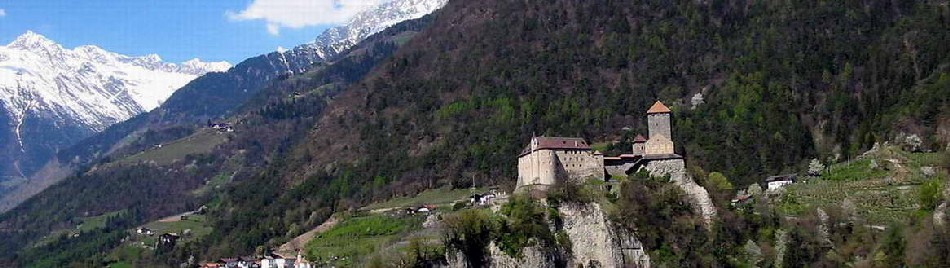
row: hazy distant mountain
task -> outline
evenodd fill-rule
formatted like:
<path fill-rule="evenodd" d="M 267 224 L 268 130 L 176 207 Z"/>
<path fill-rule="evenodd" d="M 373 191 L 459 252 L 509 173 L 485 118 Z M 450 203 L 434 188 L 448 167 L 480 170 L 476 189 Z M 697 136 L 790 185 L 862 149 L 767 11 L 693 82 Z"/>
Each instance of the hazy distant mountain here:
<path fill-rule="evenodd" d="M 199 76 L 212 71 L 225 71 L 232 66 L 226 62 L 203 62 L 197 59 L 178 64 L 164 62 L 155 54 L 139 57 L 133 57 L 110 52 L 91 45 L 68 49 L 34 32 L 26 32 L 8 45 L 0 47 L 0 133 L 0 176 L 23 177 L 33 172 L 57 150 L 137 114 L 156 108 L 179 88 Z"/>

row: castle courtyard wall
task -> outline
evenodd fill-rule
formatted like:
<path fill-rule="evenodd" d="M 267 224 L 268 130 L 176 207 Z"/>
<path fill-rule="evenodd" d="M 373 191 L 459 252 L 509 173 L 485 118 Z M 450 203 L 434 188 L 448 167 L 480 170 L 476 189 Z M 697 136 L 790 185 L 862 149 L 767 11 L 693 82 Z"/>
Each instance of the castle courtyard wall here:
<path fill-rule="evenodd" d="M 572 150 L 559 150 L 555 151 L 560 165 L 566 173 L 567 178 L 575 182 L 579 182 L 588 179 L 604 179 L 604 165 L 603 156 L 590 151 Z"/>

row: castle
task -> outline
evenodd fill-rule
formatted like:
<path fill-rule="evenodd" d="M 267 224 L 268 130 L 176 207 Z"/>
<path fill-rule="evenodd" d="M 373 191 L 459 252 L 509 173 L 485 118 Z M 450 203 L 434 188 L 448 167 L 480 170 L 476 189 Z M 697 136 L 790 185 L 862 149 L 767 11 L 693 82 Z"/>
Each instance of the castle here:
<path fill-rule="evenodd" d="M 606 181 L 609 175 L 625 175 L 638 170 L 652 161 L 683 158 L 674 153 L 674 144 L 672 140 L 671 110 L 658 100 L 647 112 L 649 139 L 637 134 L 632 147 L 632 154 L 624 154 L 613 157 L 606 157 L 600 152 L 593 150 L 583 138 L 557 137 L 533 137 L 529 143 L 519 156 L 518 161 L 518 175 L 516 191 L 522 191 L 531 189 L 544 190 L 561 182 L 578 182 L 591 179 Z"/>

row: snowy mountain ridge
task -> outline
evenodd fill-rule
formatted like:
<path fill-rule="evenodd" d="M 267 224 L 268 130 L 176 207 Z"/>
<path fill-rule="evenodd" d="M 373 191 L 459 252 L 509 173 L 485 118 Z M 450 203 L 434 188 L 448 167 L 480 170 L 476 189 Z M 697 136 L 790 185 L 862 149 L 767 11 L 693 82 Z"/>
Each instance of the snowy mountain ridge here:
<path fill-rule="evenodd" d="M 343 25 L 328 29 L 310 43 L 298 46 L 293 50 L 315 50 L 317 55 L 324 59 L 329 59 L 349 48 L 368 37 L 400 22 L 425 16 L 444 6 L 449 0 L 394 0 L 356 14 Z"/>
<path fill-rule="evenodd" d="M 0 103 L 11 117 L 16 125 L 21 125 L 26 113 L 36 113 L 65 124 L 74 123 L 98 131 L 114 123 L 155 108 L 176 90 L 198 76 L 211 71 L 224 71 L 231 67 L 227 62 L 202 62 L 196 59 L 180 64 L 162 62 L 160 57 L 154 54 L 141 57 L 132 57 L 111 52 L 90 45 L 67 49 L 39 34 L 28 31 L 6 46 L 0 46 Z"/>

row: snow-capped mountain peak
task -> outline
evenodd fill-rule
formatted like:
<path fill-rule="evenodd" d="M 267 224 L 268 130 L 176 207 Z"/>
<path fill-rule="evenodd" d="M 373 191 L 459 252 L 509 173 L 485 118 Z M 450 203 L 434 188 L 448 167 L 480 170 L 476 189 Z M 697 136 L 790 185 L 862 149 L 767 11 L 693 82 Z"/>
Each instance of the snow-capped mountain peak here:
<path fill-rule="evenodd" d="M 59 48 L 63 48 L 55 42 L 49 39 L 42 35 L 36 33 L 32 31 L 28 31 L 18 37 L 13 41 L 7 45 L 7 47 L 27 49 L 36 48 L 46 47 Z"/>
<path fill-rule="evenodd" d="M 155 108 L 176 90 L 198 76 L 211 71 L 224 71 L 231 67 L 229 63 L 206 63 L 196 59 L 180 64 L 162 62 L 160 57 L 154 54 L 138 57 L 133 57 L 107 51 L 96 46 L 89 45 L 68 49 L 37 33 L 28 31 L 5 46 L 0 46 L 0 104 L 17 125 L 30 115 L 41 115 L 59 124 L 76 124 L 95 131 L 139 113 Z"/>
<path fill-rule="evenodd" d="M 204 62 L 197 58 L 193 58 L 178 65 L 178 71 L 183 73 L 197 75 L 203 74 L 209 72 L 221 72 L 226 71 L 231 68 L 231 64 L 227 62 Z"/>
<path fill-rule="evenodd" d="M 369 8 L 353 16 L 344 25 L 331 28 L 327 30 L 310 43 L 299 46 L 294 49 L 315 49 L 318 55 L 325 59 L 333 57 L 368 37 L 400 22 L 424 16 L 444 6 L 449 0 L 393 0 L 375 7 Z"/>
<path fill-rule="evenodd" d="M 420 18 L 444 6 L 449 0 L 391 0 L 380 5 L 371 7 L 358 13 L 348 20 L 345 24 L 328 29 L 318 36 L 314 41 L 288 49 L 278 47 L 275 52 L 266 56 L 273 58 L 278 66 L 285 72 L 299 73 L 305 71 L 315 63 L 325 61 L 332 61 L 336 56 L 370 36 L 398 23 L 408 20 Z"/>

